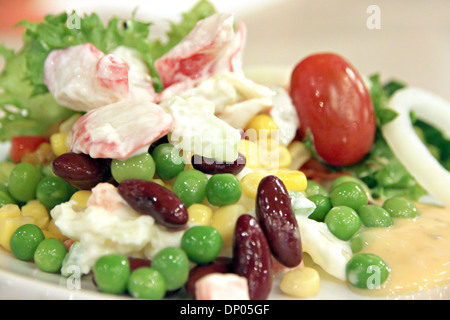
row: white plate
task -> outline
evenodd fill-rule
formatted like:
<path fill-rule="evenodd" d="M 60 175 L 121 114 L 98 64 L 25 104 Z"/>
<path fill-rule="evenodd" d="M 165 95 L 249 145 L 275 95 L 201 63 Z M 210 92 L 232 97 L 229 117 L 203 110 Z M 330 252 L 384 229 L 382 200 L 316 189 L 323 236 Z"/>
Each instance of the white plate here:
<path fill-rule="evenodd" d="M 109 295 L 98 292 L 90 276 L 85 276 L 81 279 L 69 278 L 62 277 L 57 274 L 46 273 L 38 270 L 34 263 L 21 261 L 17 260 L 9 253 L 0 248 L 0 300 L 7 300 L 104 300 L 119 299 L 123 300 L 131 298 L 124 295 L 120 296 Z M 354 300 L 381 299 L 355 293 L 344 282 L 334 279 L 318 268 L 321 281 L 318 294 L 309 300 Z M 392 297 L 389 299 L 405 299 L 438 300 L 436 299 L 446 300 L 450 299 L 450 286 L 408 295 Z M 274 284 L 269 300 L 292 300 L 281 292 L 278 285 L 280 279 L 276 278 Z M 189 298 L 183 291 L 173 298 L 185 299 Z"/>
<path fill-rule="evenodd" d="M 450 2 L 445 0 L 422 1 L 418 0 L 401 0 L 393 2 L 388 0 L 372 1 L 380 10 L 380 29 L 371 29 L 366 25 L 370 15 L 368 2 L 349 0 L 324 0 L 318 1 L 288 0 L 222 1 L 212 1 L 219 10 L 226 10 L 235 13 L 246 22 L 248 29 L 248 44 L 244 53 L 244 64 L 249 72 L 256 72 L 255 65 L 274 65 L 275 70 L 284 66 L 284 71 L 268 81 L 274 83 L 285 83 L 289 78 L 289 71 L 295 63 L 307 55 L 319 51 L 333 51 L 342 55 L 350 61 L 365 75 L 380 71 L 383 78 L 396 77 L 410 84 L 429 89 L 450 100 L 448 88 L 450 60 L 448 17 Z M 90 278 L 83 278 L 80 283 L 81 289 L 71 288 L 68 279 L 39 271 L 33 263 L 19 261 L 0 248 L 0 299 L 128 299 L 124 296 L 114 296 L 98 293 Z M 322 270 L 320 292 L 312 299 L 349 300 L 371 298 L 356 294 L 344 283 L 327 276 Z M 142 4 L 137 16 L 142 19 L 159 15 L 172 19 L 175 6 L 182 12 L 197 1 L 172 1 L 158 2 L 158 11 L 153 10 L 154 2 L 146 6 Z M 55 11 L 76 9 L 83 11 L 99 11 L 104 1 L 66 1 L 40 0 Z M 401 296 L 394 299 L 450 299 L 450 286 L 412 295 Z M 137 1 L 128 1 L 126 6 L 121 2 L 108 1 L 108 10 L 101 16 L 106 18 L 113 14 L 119 15 L 136 7 Z M 279 291 L 278 285 L 274 285 L 270 299 L 290 299 Z"/>

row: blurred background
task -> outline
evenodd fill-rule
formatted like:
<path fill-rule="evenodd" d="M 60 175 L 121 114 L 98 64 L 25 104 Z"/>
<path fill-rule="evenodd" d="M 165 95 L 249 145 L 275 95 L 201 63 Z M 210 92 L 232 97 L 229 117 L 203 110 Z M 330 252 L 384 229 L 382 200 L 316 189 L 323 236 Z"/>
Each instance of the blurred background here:
<path fill-rule="evenodd" d="M 218 11 L 234 13 L 238 19 L 244 19 L 248 29 L 247 45 L 244 54 L 244 66 L 273 65 L 291 68 L 304 57 L 315 52 L 330 51 L 340 54 L 352 63 L 362 74 L 369 75 L 376 72 L 380 73 L 383 79 L 397 78 L 410 84 L 428 89 L 450 100 L 450 0 L 265 0 L 211 0 Z M 46 13 L 56 13 L 75 10 L 79 13 L 97 12 L 105 21 L 113 15 L 128 18 L 137 7 L 136 15 L 138 19 L 162 22 L 166 19 L 177 20 L 182 12 L 190 9 L 198 0 L 135 1 L 95 0 L 0 0 L 0 41 L 9 47 L 19 48 L 22 29 L 12 27 L 20 20 L 40 21 Z"/>

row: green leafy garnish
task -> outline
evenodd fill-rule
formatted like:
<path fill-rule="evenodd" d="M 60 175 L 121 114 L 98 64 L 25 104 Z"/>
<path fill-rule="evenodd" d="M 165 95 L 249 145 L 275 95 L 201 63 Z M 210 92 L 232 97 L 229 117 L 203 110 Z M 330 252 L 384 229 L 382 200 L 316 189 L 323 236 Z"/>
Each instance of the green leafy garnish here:
<path fill-rule="evenodd" d="M 0 141 L 8 140 L 15 135 L 36 134 L 43 134 L 46 128 L 59 120 L 69 117 L 73 112 L 57 104 L 48 91 L 43 79 L 44 73 L 44 62 L 50 52 L 56 49 L 62 49 L 85 43 L 91 43 L 105 54 L 120 46 L 125 46 L 133 48 L 141 54 L 150 71 L 156 92 L 160 92 L 164 89 L 160 78 L 154 66 L 154 61 L 168 51 L 189 33 L 198 21 L 215 13 L 215 9 L 211 3 L 206 0 L 200 0 L 191 10 L 183 14 L 180 23 L 171 23 L 171 29 L 167 34 L 168 42 L 164 43 L 158 40 L 150 40 L 149 36 L 151 23 L 138 21 L 132 12 L 131 19 L 124 19 L 113 17 L 105 26 L 96 13 L 79 16 L 76 12 L 46 15 L 42 22 L 34 23 L 23 21 L 18 24 L 26 28 L 23 37 L 23 46 L 17 53 L 0 45 L 0 56 L 4 57 L 6 61 L 5 68 L 0 74 Z"/>
<path fill-rule="evenodd" d="M 0 76 L 0 141 L 5 141 L 14 136 L 21 135 L 44 135 L 46 128 L 59 120 L 68 117 L 74 112 L 58 105 L 50 94 L 46 93 L 39 95 L 33 95 L 34 88 L 29 81 L 24 80 L 27 69 L 26 66 L 26 56 L 21 53 L 17 54 L 0 45 L 0 54 L 6 59 L 5 67 Z"/>

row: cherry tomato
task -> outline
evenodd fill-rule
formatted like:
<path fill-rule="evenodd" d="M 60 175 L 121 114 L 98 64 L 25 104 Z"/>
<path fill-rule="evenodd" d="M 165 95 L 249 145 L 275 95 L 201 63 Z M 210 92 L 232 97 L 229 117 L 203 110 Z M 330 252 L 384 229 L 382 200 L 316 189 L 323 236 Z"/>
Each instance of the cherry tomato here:
<path fill-rule="evenodd" d="M 295 105 L 300 122 L 300 134 L 303 140 L 309 129 L 312 135 L 316 152 L 325 163 L 335 166 L 344 166 L 353 164 L 361 160 L 369 152 L 374 140 L 376 128 L 374 109 L 371 97 L 361 77 L 352 65 L 340 56 L 332 53 L 318 53 L 310 56 L 299 62 L 291 74 L 290 93 L 294 105 Z"/>
<path fill-rule="evenodd" d="M 43 143 L 49 141 L 48 138 L 41 136 L 16 136 L 11 139 L 10 155 L 12 160 L 16 163 L 20 162 L 21 159 L 25 154 L 33 152 Z"/>

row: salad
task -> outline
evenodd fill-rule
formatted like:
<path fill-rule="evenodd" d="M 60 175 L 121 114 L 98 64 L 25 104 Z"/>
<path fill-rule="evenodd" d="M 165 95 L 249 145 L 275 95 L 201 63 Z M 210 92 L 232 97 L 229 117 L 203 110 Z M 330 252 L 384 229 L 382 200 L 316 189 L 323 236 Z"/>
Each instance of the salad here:
<path fill-rule="evenodd" d="M 8 157 L 0 165 L 0 246 L 18 259 L 35 264 L 40 271 L 70 276 L 91 277 L 100 292 L 151 300 L 177 296 L 198 299 L 267 299 L 276 284 L 286 297 L 313 298 L 320 288 L 320 270 L 345 285 L 366 293 L 390 286 L 396 267 L 370 246 L 377 232 L 424 222 L 424 196 L 440 207 L 449 206 L 450 169 L 449 103 L 432 94 L 397 81 L 382 83 L 378 74 L 363 78 L 347 60 L 333 53 L 315 53 L 301 60 L 292 70 L 290 84 L 265 85 L 262 77 L 248 77 L 241 63 L 247 35 L 245 23 L 230 14 L 218 13 L 208 1 L 201 0 L 176 23 L 172 23 L 165 42 L 149 38 L 150 24 L 132 18 L 126 21 L 113 17 L 105 27 L 95 13 L 80 17 L 81 28 L 67 28 L 68 13 L 46 16 L 42 23 L 24 22 L 23 48 L 16 52 L 0 46 L 6 65 L 0 76 L 1 140 L 8 144 Z M 435 238 L 445 239 L 437 245 L 445 248 L 450 234 L 435 230 Z M 439 284 L 446 285 L 450 277 L 444 272 Z M 417 151 L 426 167 L 417 162 Z M 429 112 L 432 107 L 440 117 Z"/>

